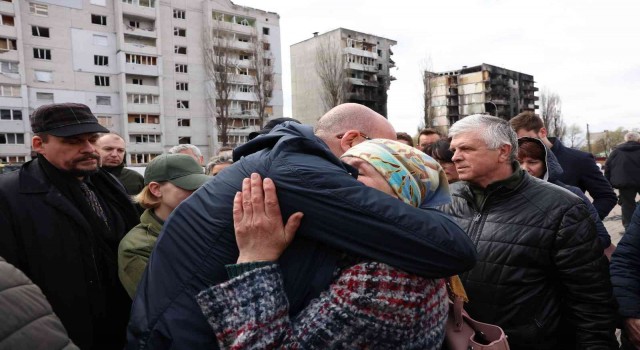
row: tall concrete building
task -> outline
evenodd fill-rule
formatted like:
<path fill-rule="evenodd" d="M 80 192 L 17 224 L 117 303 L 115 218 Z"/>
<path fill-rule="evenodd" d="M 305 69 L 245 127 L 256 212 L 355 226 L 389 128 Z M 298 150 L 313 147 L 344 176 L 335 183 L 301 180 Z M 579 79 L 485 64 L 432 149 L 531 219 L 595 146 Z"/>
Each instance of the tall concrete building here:
<path fill-rule="evenodd" d="M 203 33 L 210 33 L 213 28 L 224 28 L 223 35 L 229 39 L 234 70 L 228 73 L 231 88 L 228 126 L 229 146 L 245 143 L 248 134 L 259 128 L 254 96 L 255 72 L 251 67 L 250 45 L 255 37 L 269 53 L 273 87 L 266 117 L 282 116 L 281 55 L 279 16 L 275 13 L 239 6 L 228 0 L 43 0 L 35 1 L 3 0 L 0 4 L 0 160 L 4 162 L 23 162 L 30 159 L 31 130 L 28 116 L 39 106 L 50 103 L 77 102 L 87 104 L 105 127 L 122 135 L 127 143 L 127 164 L 145 164 L 174 145 L 188 143 L 197 145 L 207 158 L 216 153 L 220 146 L 216 116 L 216 97 L 212 96 L 212 80 L 206 69 L 208 62 L 203 53 L 213 45 Z"/>
<path fill-rule="evenodd" d="M 534 87 L 534 80 L 532 75 L 521 73 L 487 64 L 483 64 L 478 66 L 470 67 L 465 66 L 459 70 L 438 73 L 426 72 L 428 78 L 425 82 L 425 106 L 431 122 L 429 126 L 446 132 L 449 126 L 465 116 L 481 113 L 486 113 L 508 119 L 523 111 L 534 111 L 538 107 L 534 102 L 539 99 L 533 93 L 539 89 Z"/>
<path fill-rule="evenodd" d="M 306 124 L 314 124 L 318 118 L 331 108 L 332 101 L 360 103 L 387 117 L 387 91 L 395 77 L 390 75 L 389 69 L 396 66 L 391 57 L 393 53 L 390 47 L 398 43 L 394 40 L 341 28 L 322 34 L 314 33 L 313 37 L 291 46 L 292 103 L 293 117 Z"/>

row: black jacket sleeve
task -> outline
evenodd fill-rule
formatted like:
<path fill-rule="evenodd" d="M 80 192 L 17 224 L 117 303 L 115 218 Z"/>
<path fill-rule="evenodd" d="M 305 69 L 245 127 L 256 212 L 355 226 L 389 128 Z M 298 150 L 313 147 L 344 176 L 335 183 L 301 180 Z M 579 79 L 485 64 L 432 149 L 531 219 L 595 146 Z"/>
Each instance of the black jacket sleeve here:
<path fill-rule="evenodd" d="M 558 270 L 558 278 L 565 291 L 564 306 L 566 310 L 567 319 L 576 330 L 576 342 L 579 349 L 593 349 L 614 348 L 617 344 L 615 336 L 615 324 L 616 318 L 607 262 L 597 241 L 593 222 L 588 219 L 588 212 L 584 205 L 579 205 L 571 208 L 564 215 L 555 243 L 554 260 Z"/>
<path fill-rule="evenodd" d="M 617 203 L 617 197 L 610 184 L 595 163 L 593 156 L 583 158 L 585 159 L 581 164 L 582 170 L 582 174 L 579 180 L 578 186 L 583 190 L 588 192 L 593 199 L 593 204 L 596 209 L 601 220 L 605 218 Z"/>
<path fill-rule="evenodd" d="M 618 313 L 625 318 L 640 318 L 640 206 L 637 206 L 630 223 L 625 234 L 620 241 L 612 256 L 611 265 L 611 277 L 614 294 L 617 300 L 619 308 Z"/>

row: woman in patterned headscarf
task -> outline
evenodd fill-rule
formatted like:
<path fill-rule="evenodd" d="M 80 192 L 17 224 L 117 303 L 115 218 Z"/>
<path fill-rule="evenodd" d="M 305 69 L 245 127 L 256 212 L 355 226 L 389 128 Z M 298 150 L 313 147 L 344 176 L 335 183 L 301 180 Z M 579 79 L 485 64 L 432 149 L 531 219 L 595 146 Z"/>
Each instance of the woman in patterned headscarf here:
<path fill-rule="evenodd" d="M 243 218 L 242 193 L 234 199 L 234 220 L 241 256 L 253 256 L 250 262 L 227 266 L 231 280 L 202 291 L 196 298 L 215 333 L 221 348 L 245 349 L 250 348 L 400 348 L 440 349 L 443 339 L 448 307 L 447 293 L 444 279 L 432 280 L 413 275 L 384 264 L 346 255 L 331 286 L 294 318 L 290 318 L 287 299 L 276 261 L 260 261 L 260 248 L 252 252 L 243 251 L 241 240 L 255 239 L 253 246 L 260 247 L 278 240 L 290 241 L 297 227 L 291 218 L 284 228 L 278 212 L 279 227 L 261 230 L 255 226 L 257 207 L 248 216 L 245 210 Z M 354 146 L 342 156 L 342 160 L 359 171 L 358 180 L 399 199 L 398 205 L 435 206 L 449 202 L 450 198 L 446 176 L 440 165 L 434 160 L 415 148 L 391 140 L 371 140 Z M 264 179 L 265 203 L 276 198 L 272 180 Z M 280 237 L 271 236 L 270 240 L 257 241 L 256 236 L 268 236 L 272 232 L 279 232 Z M 246 193 L 248 181 L 244 181 L 242 192 Z M 300 223 L 296 213 L 292 217 Z"/>

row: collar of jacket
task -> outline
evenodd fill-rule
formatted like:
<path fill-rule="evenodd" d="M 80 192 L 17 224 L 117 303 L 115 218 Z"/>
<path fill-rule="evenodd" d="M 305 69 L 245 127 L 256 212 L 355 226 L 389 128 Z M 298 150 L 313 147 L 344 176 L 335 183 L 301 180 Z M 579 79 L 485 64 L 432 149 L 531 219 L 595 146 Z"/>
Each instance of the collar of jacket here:
<path fill-rule="evenodd" d="M 114 167 L 112 167 L 102 166 L 102 170 L 103 169 L 107 172 L 117 177 L 120 176 L 121 173 L 125 165 L 124 162 L 119 165 Z"/>
<path fill-rule="evenodd" d="M 468 183 L 468 187 L 471 193 L 474 202 L 478 209 L 482 209 L 485 200 L 491 195 L 497 192 L 502 192 L 507 193 L 516 189 L 520 184 L 525 175 L 518 162 L 512 162 L 513 173 L 505 179 L 494 182 L 490 184 L 485 188 L 484 188 Z"/>
<path fill-rule="evenodd" d="M 554 154 L 558 154 L 562 152 L 563 151 L 565 147 L 559 139 L 555 137 L 548 137 L 548 139 L 552 144 L 551 150 Z"/>
<path fill-rule="evenodd" d="M 140 225 L 145 226 L 148 232 L 150 232 L 153 236 L 158 237 L 164 223 L 164 221 L 162 220 L 153 213 L 153 209 L 146 209 L 140 217 Z"/>

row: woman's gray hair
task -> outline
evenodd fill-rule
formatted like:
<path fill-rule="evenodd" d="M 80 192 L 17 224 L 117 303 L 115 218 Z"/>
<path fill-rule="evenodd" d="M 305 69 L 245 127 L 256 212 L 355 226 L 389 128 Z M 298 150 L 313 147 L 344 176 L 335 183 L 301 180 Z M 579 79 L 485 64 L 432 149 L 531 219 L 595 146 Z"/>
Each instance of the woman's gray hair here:
<path fill-rule="evenodd" d="M 628 132 L 626 135 L 625 133 L 624 140 L 627 142 L 631 141 L 640 142 L 640 133 L 636 132 Z"/>
<path fill-rule="evenodd" d="M 190 144 L 180 144 L 170 148 L 168 151 L 169 154 L 176 154 L 186 150 L 191 150 L 193 154 L 197 156 L 198 157 L 202 156 L 202 154 L 198 147 L 194 145 Z"/>
<path fill-rule="evenodd" d="M 461 134 L 473 132 L 479 133 L 489 149 L 496 149 L 505 144 L 512 146 L 510 157 L 512 161 L 517 160 L 518 146 L 517 135 L 508 122 L 499 118 L 482 114 L 475 114 L 463 118 L 452 125 L 449 131 L 449 137 L 454 137 Z"/>

